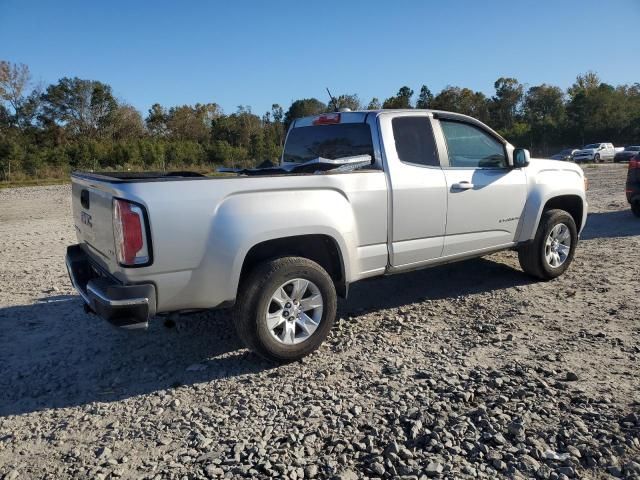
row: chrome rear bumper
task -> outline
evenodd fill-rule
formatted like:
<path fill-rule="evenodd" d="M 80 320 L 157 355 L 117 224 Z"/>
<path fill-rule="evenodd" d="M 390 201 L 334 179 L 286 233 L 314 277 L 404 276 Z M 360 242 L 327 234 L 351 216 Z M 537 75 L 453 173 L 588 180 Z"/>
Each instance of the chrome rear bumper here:
<path fill-rule="evenodd" d="M 131 329 L 147 328 L 149 317 L 155 315 L 156 303 L 156 294 L 154 284 L 122 285 L 106 275 L 101 275 L 98 269 L 91 264 L 88 256 L 78 244 L 67 247 L 66 264 L 71 282 L 82 298 L 88 309 L 116 326 Z"/>

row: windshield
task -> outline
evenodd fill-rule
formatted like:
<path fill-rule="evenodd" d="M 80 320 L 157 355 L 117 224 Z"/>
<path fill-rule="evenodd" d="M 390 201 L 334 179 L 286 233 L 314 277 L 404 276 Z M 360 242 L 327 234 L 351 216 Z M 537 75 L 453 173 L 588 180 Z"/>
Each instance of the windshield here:
<path fill-rule="evenodd" d="M 584 149 L 595 149 L 600 147 L 600 144 L 589 144 L 584 147 Z"/>
<path fill-rule="evenodd" d="M 367 123 L 345 123 L 333 125 L 323 125 L 295 128 L 288 134 L 283 155 L 283 162 L 296 163 L 304 162 L 321 157 L 331 160 L 362 155 L 369 155 L 374 158 L 371 132 Z"/>
<path fill-rule="evenodd" d="M 627 151 L 640 151 L 640 146 L 629 146 L 624 149 Z"/>
<path fill-rule="evenodd" d="M 570 155 L 573 151 L 573 149 L 565 149 L 558 153 L 561 155 Z"/>

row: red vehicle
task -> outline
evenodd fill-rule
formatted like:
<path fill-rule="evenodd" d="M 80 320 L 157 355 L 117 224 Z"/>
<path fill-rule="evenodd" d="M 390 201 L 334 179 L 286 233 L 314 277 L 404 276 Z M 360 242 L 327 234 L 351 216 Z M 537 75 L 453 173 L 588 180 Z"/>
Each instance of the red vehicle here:
<path fill-rule="evenodd" d="M 625 192 L 626 192 L 627 199 L 635 216 L 640 217 L 640 153 L 630 159 L 628 166 L 628 172 Z"/>

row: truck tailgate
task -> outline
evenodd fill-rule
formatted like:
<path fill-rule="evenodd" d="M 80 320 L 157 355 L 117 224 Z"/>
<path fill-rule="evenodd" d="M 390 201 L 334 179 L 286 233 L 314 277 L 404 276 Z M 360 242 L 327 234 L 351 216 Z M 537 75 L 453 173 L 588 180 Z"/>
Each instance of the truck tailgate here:
<path fill-rule="evenodd" d="M 113 192 L 107 182 L 92 182 L 72 177 L 72 205 L 74 224 L 78 241 L 91 255 L 107 267 L 115 265 L 115 246 L 112 213 Z"/>

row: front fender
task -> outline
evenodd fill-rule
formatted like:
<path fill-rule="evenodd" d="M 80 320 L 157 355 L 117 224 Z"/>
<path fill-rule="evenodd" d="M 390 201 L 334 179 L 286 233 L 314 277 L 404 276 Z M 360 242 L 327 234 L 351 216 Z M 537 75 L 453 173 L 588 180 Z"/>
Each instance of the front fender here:
<path fill-rule="evenodd" d="M 583 203 L 583 215 L 581 228 L 584 228 L 587 210 L 586 197 L 584 187 L 584 180 L 582 172 L 575 168 L 560 169 L 556 168 L 539 169 L 529 180 L 529 193 L 522 217 L 518 241 L 523 242 L 534 239 L 538 225 L 546 204 L 553 198 L 570 195 L 579 197 Z"/>

